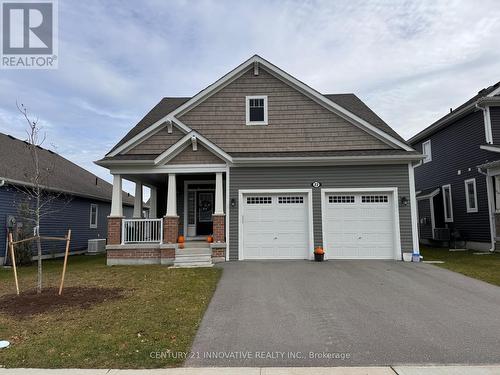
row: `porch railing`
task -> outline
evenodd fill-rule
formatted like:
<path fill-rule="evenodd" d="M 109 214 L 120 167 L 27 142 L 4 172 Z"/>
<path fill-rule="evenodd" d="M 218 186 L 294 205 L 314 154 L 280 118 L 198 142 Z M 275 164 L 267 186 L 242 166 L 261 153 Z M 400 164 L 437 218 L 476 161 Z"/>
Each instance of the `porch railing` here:
<path fill-rule="evenodd" d="M 159 219 L 123 219 L 122 224 L 122 244 L 133 243 L 163 243 L 163 218 Z"/>

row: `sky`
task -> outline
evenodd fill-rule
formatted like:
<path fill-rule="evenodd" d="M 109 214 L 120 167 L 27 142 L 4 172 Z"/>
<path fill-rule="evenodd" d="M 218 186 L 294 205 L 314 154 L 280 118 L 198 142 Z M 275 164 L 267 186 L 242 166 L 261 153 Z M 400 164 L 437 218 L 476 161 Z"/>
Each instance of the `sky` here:
<path fill-rule="evenodd" d="M 148 1 L 80 1 L 58 0 L 59 34 L 58 70 L 0 70 L 0 131 L 24 139 L 26 125 L 16 108 L 16 101 L 23 103 L 40 122 L 46 135 L 45 146 L 110 182 L 109 171 L 92 163 L 103 157 L 163 96 L 192 96 L 253 55 L 258 54 L 322 93 L 355 93 L 403 137 L 407 139 L 473 96 L 481 89 L 500 81 L 500 0 L 366 1 L 351 0 L 307 1 L 197 1 L 152 0 Z M 124 183 L 124 189 L 133 193 L 133 183 Z"/>

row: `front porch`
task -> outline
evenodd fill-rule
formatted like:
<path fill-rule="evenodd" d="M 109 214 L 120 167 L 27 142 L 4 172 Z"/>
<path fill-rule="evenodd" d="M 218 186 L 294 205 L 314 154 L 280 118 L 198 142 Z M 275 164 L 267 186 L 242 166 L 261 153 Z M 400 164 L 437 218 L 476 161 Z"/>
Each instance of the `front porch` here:
<path fill-rule="evenodd" d="M 108 218 L 107 265 L 130 264 L 153 264 L 178 265 L 181 258 L 197 264 L 209 254 L 210 262 L 226 261 L 226 172 L 202 173 L 189 173 L 180 171 L 175 173 L 135 174 L 114 174 L 111 214 Z M 121 192 L 123 178 L 135 183 L 135 199 L 133 218 L 124 218 L 120 191 Z M 143 210 L 143 186 L 150 188 L 149 213 Z M 212 237 L 213 241 L 209 244 L 208 237 Z"/>

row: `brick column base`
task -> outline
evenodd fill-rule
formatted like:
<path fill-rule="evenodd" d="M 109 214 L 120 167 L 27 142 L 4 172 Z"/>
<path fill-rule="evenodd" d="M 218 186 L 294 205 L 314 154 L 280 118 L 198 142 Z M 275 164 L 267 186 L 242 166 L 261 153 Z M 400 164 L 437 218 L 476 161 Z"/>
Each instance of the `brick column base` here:
<path fill-rule="evenodd" d="M 214 214 L 213 217 L 213 233 L 214 243 L 223 242 L 225 242 L 225 215 L 223 214 Z"/>
<path fill-rule="evenodd" d="M 177 243 L 178 236 L 179 230 L 179 217 L 177 216 L 165 216 L 163 220 L 163 243 Z"/>
<path fill-rule="evenodd" d="M 121 225 L 123 217 L 108 217 L 108 219 L 107 226 L 108 224 L 107 233 L 107 244 L 110 245 L 117 245 L 121 244 Z"/>

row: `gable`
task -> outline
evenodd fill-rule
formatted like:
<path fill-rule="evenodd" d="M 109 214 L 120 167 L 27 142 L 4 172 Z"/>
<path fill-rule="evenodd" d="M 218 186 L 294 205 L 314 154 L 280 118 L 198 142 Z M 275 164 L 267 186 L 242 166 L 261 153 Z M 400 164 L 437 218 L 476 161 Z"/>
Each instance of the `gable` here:
<path fill-rule="evenodd" d="M 237 152 L 318 151 L 392 149 L 392 147 L 314 101 L 260 67 L 258 76 L 251 69 L 180 117 L 181 122 L 208 138 L 228 153 Z M 246 103 L 245 97 L 253 95 L 268 95 L 268 126 L 248 126 L 245 119 Z"/>
<path fill-rule="evenodd" d="M 169 161 L 168 160 L 167 164 L 225 164 L 225 161 L 221 159 L 215 155 L 202 145 L 198 143 L 196 151 L 193 151 L 192 146 L 189 144 L 177 155 Z"/>
<path fill-rule="evenodd" d="M 166 127 L 162 129 L 148 138 L 133 148 L 123 154 L 130 155 L 159 155 L 182 138 L 185 134 L 181 131 L 175 126 L 172 126 L 172 133 L 168 133 L 168 131 Z"/>

